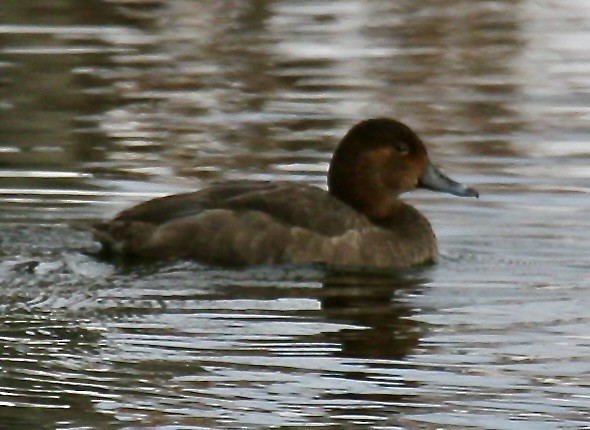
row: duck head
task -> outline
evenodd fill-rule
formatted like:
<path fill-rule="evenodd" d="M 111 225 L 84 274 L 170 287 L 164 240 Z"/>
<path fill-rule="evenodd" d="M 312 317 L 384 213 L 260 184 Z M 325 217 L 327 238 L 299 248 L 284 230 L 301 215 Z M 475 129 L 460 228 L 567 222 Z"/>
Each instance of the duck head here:
<path fill-rule="evenodd" d="M 423 142 L 408 126 L 392 119 L 369 119 L 356 124 L 341 140 L 331 160 L 328 176 L 328 185 L 330 193 L 372 219 L 383 219 L 392 216 L 399 205 L 398 195 L 414 189 L 420 188 L 449 193 L 457 196 L 478 197 L 478 192 L 449 178 L 430 162 Z"/>

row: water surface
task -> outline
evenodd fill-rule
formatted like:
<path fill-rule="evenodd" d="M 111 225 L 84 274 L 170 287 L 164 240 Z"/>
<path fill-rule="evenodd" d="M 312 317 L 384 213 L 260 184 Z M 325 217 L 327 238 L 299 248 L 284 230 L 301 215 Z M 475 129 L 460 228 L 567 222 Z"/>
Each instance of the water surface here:
<path fill-rule="evenodd" d="M 590 11 L 585 3 L 571 0 L 435 1 L 182 1 L 66 0 L 36 4 L 3 0 L 0 23 L 0 429 L 272 428 L 535 429 L 590 427 L 588 246 L 590 95 Z M 385 115 L 407 122 L 425 139 L 435 161 L 454 177 L 479 189 L 483 197 L 476 201 L 418 191 L 406 197 L 432 220 L 442 251 L 437 265 L 389 274 L 336 272 L 316 266 L 223 270 L 186 262 L 128 267 L 110 265 L 85 254 L 97 246 L 80 226 L 108 217 L 132 203 L 165 194 L 199 188 L 218 179 L 261 179 L 298 181 L 325 187 L 325 173 L 336 142 L 356 120 Z"/>

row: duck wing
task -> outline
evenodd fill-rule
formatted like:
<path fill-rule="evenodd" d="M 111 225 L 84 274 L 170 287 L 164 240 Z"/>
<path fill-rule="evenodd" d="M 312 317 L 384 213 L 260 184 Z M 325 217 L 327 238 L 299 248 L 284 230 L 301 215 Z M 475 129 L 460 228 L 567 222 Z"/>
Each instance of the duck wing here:
<path fill-rule="evenodd" d="M 322 189 L 310 185 L 285 182 L 268 182 L 258 181 L 244 182 L 232 181 L 216 183 L 204 189 L 195 192 L 172 195 L 147 201 L 124 211 L 115 217 L 111 223 L 132 222 L 146 223 L 158 226 L 177 220 L 198 215 L 208 210 L 219 209 L 231 210 L 236 213 L 250 211 L 262 213 L 287 226 L 304 228 L 326 236 L 332 236 L 341 234 L 348 230 L 365 225 L 366 218 Z"/>
<path fill-rule="evenodd" d="M 194 192 L 176 194 L 149 200 L 123 211 L 116 216 L 112 221 L 136 221 L 159 225 L 171 221 L 189 216 L 197 215 L 208 209 L 225 208 L 232 199 L 265 192 L 273 188 L 273 182 L 243 182 L 233 181 L 215 183 L 207 188 Z"/>

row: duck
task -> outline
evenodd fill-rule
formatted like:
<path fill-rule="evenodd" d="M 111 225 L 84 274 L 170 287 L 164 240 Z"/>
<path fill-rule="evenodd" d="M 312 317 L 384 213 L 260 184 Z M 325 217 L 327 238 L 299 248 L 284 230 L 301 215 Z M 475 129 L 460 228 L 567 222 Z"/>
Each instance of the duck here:
<path fill-rule="evenodd" d="M 430 222 L 418 209 L 400 199 L 400 195 L 419 188 L 465 197 L 480 197 L 476 190 L 451 179 L 430 161 L 424 143 L 411 128 L 399 121 L 388 118 L 374 118 L 361 121 L 352 127 L 339 142 L 330 161 L 327 177 L 327 190 L 309 184 L 284 181 L 233 181 L 217 182 L 197 191 L 154 198 L 122 211 L 112 219 L 94 226 L 94 237 L 101 243 L 102 255 L 112 258 L 151 260 L 194 260 L 207 266 L 241 266 L 295 264 L 316 264 L 396 269 L 435 262 L 438 252 L 437 241 Z"/>

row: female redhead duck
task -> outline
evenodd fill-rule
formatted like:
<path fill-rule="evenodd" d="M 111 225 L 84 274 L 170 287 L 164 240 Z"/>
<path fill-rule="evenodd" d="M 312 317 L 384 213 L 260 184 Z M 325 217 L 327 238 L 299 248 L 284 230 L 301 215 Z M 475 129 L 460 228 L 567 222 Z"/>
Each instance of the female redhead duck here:
<path fill-rule="evenodd" d="M 217 183 L 199 191 L 153 199 L 121 212 L 113 220 L 96 226 L 95 233 L 106 254 L 151 259 L 191 259 L 211 265 L 246 265 L 296 263 L 323 263 L 333 265 L 370 266 L 384 268 L 401 268 L 434 260 L 437 254 L 436 238 L 429 222 L 417 209 L 399 199 L 400 194 L 420 187 L 461 196 L 479 197 L 477 191 L 451 180 L 430 163 L 423 142 L 408 126 L 391 119 L 369 119 L 355 125 L 340 142 L 331 160 L 328 175 L 329 192 L 307 184 L 284 182 L 231 182 Z"/>

